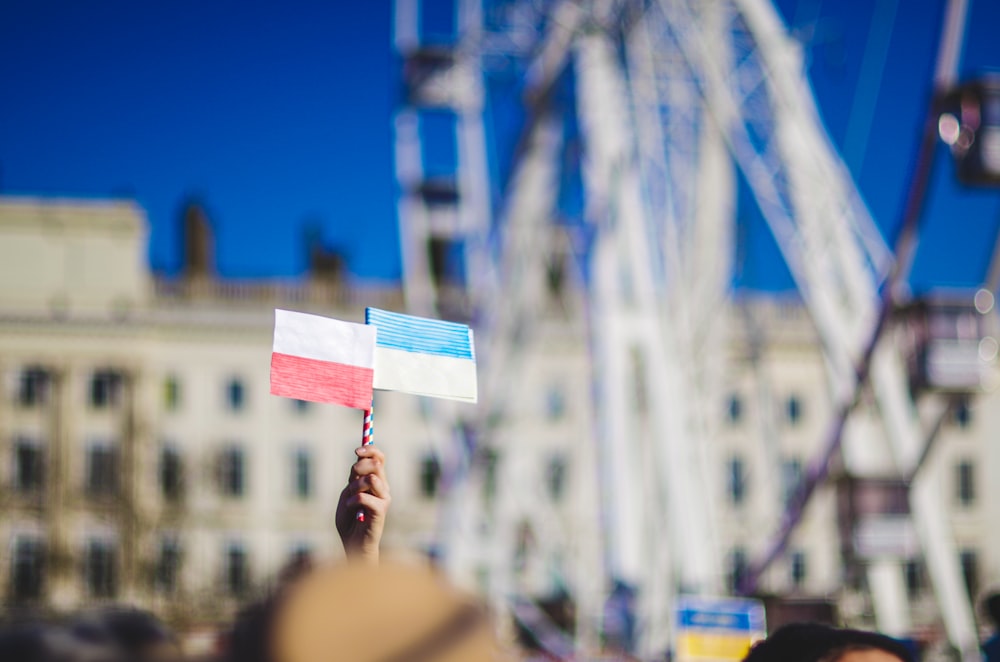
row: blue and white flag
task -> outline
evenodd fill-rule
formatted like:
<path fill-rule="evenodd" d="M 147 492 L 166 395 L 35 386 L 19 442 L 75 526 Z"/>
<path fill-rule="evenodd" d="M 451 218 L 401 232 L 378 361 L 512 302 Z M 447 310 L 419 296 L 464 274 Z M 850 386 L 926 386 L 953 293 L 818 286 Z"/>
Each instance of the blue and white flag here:
<path fill-rule="evenodd" d="M 472 330 L 466 325 L 390 312 L 373 308 L 366 308 L 366 324 L 376 326 L 376 343 L 374 361 L 374 388 L 456 400 L 473 403 L 477 401 L 477 377 Z"/>

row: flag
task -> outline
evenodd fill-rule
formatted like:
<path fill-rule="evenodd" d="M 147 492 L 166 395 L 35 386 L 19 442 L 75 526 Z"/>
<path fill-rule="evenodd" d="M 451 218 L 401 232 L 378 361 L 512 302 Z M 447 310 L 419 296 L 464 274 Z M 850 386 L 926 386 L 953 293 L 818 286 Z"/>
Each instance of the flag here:
<path fill-rule="evenodd" d="M 375 355 L 374 388 L 456 400 L 473 403 L 477 401 L 477 385 L 475 357 L 472 331 L 467 325 L 400 314 L 373 308 L 366 308 L 366 323 L 377 328 Z"/>
<path fill-rule="evenodd" d="M 370 407 L 373 392 L 374 356 L 376 331 L 373 327 L 314 315 L 276 309 L 273 348 L 271 363 L 271 393 L 280 396 L 363 409 Z"/>

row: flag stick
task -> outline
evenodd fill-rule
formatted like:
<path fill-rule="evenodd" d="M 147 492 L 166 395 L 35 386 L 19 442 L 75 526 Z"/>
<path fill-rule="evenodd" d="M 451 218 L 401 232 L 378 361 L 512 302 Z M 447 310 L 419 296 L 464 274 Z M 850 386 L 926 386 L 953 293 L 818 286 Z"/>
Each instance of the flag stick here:
<path fill-rule="evenodd" d="M 374 399 L 368 408 L 364 410 L 362 445 L 367 446 L 373 444 L 373 417 Z M 358 510 L 356 517 L 357 522 L 365 522 L 365 516 L 363 508 Z"/>

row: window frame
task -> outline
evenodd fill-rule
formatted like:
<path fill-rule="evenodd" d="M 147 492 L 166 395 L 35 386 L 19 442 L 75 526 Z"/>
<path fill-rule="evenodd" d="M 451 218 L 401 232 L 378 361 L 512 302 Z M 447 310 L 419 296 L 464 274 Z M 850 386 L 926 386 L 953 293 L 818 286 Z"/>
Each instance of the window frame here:
<path fill-rule="evenodd" d="M 727 497 L 729 504 L 735 507 L 741 507 L 746 503 L 748 495 L 748 486 L 746 462 L 745 458 L 739 453 L 733 453 L 728 458 L 726 462 L 726 483 Z"/>
<path fill-rule="evenodd" d="M 797 393 L 792 393 L 785 399 L 784 416 L 785 421 L 789 427 L 798 427 L 802 425 L 804 418 L 804 409 L 803 400 Z"/>
<path fill-rule="evenodd" d="M 569 461 L 566 455 L 561 453 L 557 453 L 550 456 L 546 466 L 546 490 L 550 500 L 554 503 L 561 503 L 565 497 L 566 493 L 569 469 Z"/>
<path fill-rule="evenodd" d="M 84 556 L 84 586 L 89 597 L 99 599 L 115 599 L 118 593 L 118 583 L 119 575 L 117 550 L 114 541 L 101 538 L 91 538 L 87 540 Z"/>
<path fill-rule="evenodd" d="M 11 445 L 12 457 L 12 480 L 11 485 L 14 492 L 20 495 L 40 494 L 46 488 L 47 459 L 44 445 L 39 439 L 23 435 L 17 435 Z M 36 457 L 33 471 L 25 472 L 21 450 L 31 450 Z M 31 478 L 25 480 L 26 475 Z"/>
<path fill-rule="evenodd" d="M 965 509 L 975 505 L 977 489 L 975 463 L 971 460 L 967 458 L 961 458 L 955 463 L 956 481 L 955 494 L 958 504 Z"/>
<path fill-rule="evenodd" d="M 791 554 L 789 560 L 789 578 L 791 586 L 795 589 L 802 589 L 806 584 L 808 577 L 808 566 L 807 553 L 803 550 L 794 550 Z"/>
<path fill-rule="evenodd" d="M 16 390 L 14 394 L 14 402 L 19 409 L 32 409 L 46 406 L 51 398 L 52 375 L 50 371 L 40 365 L 27 365 L 18 371 Z"/>
<path fill-rule="evenodd" d="M 781 465 L 782 493 L 783 503 L 788 504 L 795 495 L 798 488 L 802 481 L 805 474 L 805 467 L 802 458 L 796 457 L 787 457 L 782 460 Z"/>
<path fill-rule="evenodd" d="M 124 376 L 121 371 L 109 367 L 97 368 L 91 373 L 87 397 L 87 402 L 90 409 L 97 411 L 113 410 L 122 406 L 124 399 Z"/>
<path fill-rule="evenodd" d="M 171 373 L 165 376 L 163 382 L 163 403 L 164 411 L 171 412 L 175 412 L 179 410 L 182 405 L 182 401 L 183 395 L 180 381 L 176 374 Z"/>
<path fill-rule="evenodd" d="M 90 440 L 86 445 L 84 490 L 88 497 L 95 498 L 110 498 L 117 497 L 121 492 L 121 483 L 120 479 L 121 461 L 120 446 L 116 440 L 104 439 Z M 98 472 L 105 475 L 102 477 Z"/>
<path fill-rule="evenodd" d="M 423 454 L 419 463 L 419 479 L 418 481 L 421 498 L 428 500 L 434 499 L 438 496 L 440 489 L 440 483 L 442 471 L 440 460 L 437 454 L 431 450 Z"/>
<path fill-rule="evenodd" d="M 247 470 L 247 454 L 245 448 L 237 443 L 231 443 L 222 448 L 219 455 L 219 464 L 218 487 L 222 496 L 233 499 L 241 499 L 246 497 L 248 491 Z"/>
<path fill-rule="evenodd" d="M 12 542 L 10 564 L 10 578 L 8 588 L 9 598 L 12 604 L 23 604 L 37 602 L 45 598 L 47 557 L 46 540 L 40 535 L 16 534 Z M 19 571 L 19 567 L 24 563 L 23 552 L 28 546 L 34 549 L 31 555 L 28 581 L 29 589 L 24 595 L 20 589 L 24 584 L 19 580 L 25 576 Z"/>
<path fill-rule="evenodd" d="M 252 579 L 251 575 L 249 554 L 244 543 L 240 541 L 228 543 L 225 548 L 223 568 L 223 586 L 227 595 L 238 598 L 244 598 L 249 592 Z M 239 563 L 234 563 L 234 559 L 239 559 Z"/>
<path fill-rule="evenodd" d="M 727 572 L 729 585 L 734 594 L 738 592 L 749 569 L 749 558 L 746 549 L 740 545 L 736 545 L 730 551 L 728 557 L 728 567 Z"/>
<path fill-rule="evenodd" d="M 185 469 L 183 457 L 178 447 L 171 442 L 161 443 L 157 466 L 157 479 L 161 498 L 170 503 L 177 503 L 183 500 L 185 495 Z M 173 471 L 167 473 L 170 466 L 174 466 Z M 173 476 L 173 480 L 168 480 L 169 476 Z"/>
<path fill-rule="evenodd" d="M 315 495 L 315 455 L 309 447 L 299 446 L 292 451 L 291 475 L 292 481 L 292 493 L 298 501 L 310 501 Z"/>
<path fill-rule="evenodd" d="M 244 378 L 240 376 L 231 376 L 226 384 L 225 391 L 225 402 L 227 411 L 234 413 L 239 413 L 244 411 L 247 406 L 247 391 Z"/>
<path fill-rule="evenodd" d="M 726 405 L 726 421 L 729 426 L 735 427 L 741 424 L 743 420 L 745 412 L 743 410 L 743 400 L 739 392 L 733 392 L 728 394 Z"/>
<path fill-rule="evenodd" d="M 178 592 L 182 570 L 183 560 L 183 548 L 175 536 L 163 536 L 159 542 L 153 580 L 154 588 L 157 592 L 164 594 L 173 594 Z"/>

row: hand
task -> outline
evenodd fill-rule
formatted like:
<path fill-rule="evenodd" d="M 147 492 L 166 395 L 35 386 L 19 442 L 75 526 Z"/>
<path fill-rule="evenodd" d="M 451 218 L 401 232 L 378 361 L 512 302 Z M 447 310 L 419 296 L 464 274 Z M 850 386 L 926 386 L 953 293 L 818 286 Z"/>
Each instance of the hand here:
<path fill-rule="evenodd" d="M 355 451 L 358 459 L 352 466 L 348 483 L 341 493 L 336 512 L 336 526 L 349 559 L 377 563 L 379 556 L 379 546 L 391 497 L 384 470 L 385 457 L 381 451 L 373 445 L 359 447 Z M 364 508 L 364 521 L 358 521 L 356 517 L 359 508 Z"/>

